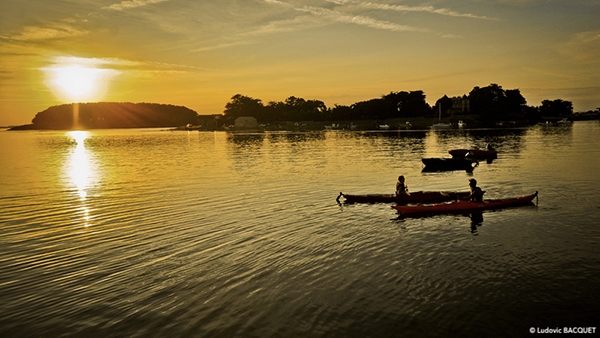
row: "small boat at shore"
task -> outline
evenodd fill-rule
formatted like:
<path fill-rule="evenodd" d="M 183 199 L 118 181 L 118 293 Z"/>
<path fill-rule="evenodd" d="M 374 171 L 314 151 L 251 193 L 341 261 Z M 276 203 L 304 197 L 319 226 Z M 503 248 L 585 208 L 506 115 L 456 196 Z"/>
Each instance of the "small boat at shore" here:
<path fill-rule="evenodd" d="M 441 203 L 426 205 L 419 205 L 407 206 L 395 205 L 391 207 L 398 211 L 401 217 L 413 217 L 426 216 L 450 213 L 469 213 L 487 210 L 501 209 L 511 207 L 533 205 L 532 200 L 538 196 L 537 190 L 534 194 L 512 198 L 492 200 L 488 200 L 481 202 L 475 202 L 460 200 L 448 203 Z"/>
<path fill-rule="evenodd" d="M 474 168 L 478 166 L 478 161 L 466 157 L 461 158 L 422 158 L 422 161 L 425 166 L 423 169 L 424 172 L 451 171 L 456 170 L 460 170 L 473 171 Z"/>
<path fill-rule="evenodd" d="M 449 123 L 445 123 L 441 121 L 441 117 L 442 113 L 441 108 L 441 102 L 438 106 L 439 118 L 439 122 L 432 125 L 433 128 L 436 129 L 450 129 L 452 126 L 453 125 Z"/>
<path fill-rule="evenodd" d="M 339 204 L 342 197 L 346 200 L 343 202 L 349 204 L 352 203 L 396 203 L 400 204 L 419 203 L 436 203 L 456 200 L 461 198 L 465 198 L 469 196 L 469 192 L 428 191 L 419 191 L 417 192 L 411 192 L 410 195 L 382 194 L 353 195 L 340 193 L 336 200 Z"/>
<path fill-rule="evenodd" d="M 453 126 L 449 123 L 444 123 L 440 122 L 440 123 L 433 124 L 432 127 L 435 129 L 449 129 Z"/>
<path fill-rule="evenodd" d="M 556 122 L 558 124 L 556 125 L 563 126 L 569 126 L 573 124 L 573 121 L 568 120 L 567 118 L 564 118 Z"/>

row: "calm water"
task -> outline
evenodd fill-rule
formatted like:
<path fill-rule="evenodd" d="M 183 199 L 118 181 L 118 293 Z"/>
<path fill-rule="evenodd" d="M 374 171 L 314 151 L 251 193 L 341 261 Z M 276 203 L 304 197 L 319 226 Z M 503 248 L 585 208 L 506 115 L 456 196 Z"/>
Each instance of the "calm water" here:
<path fill-rule="evenodd" d="M 600 326 L 600 185 L 600 122 L 576 122 L 572 127 L 535 127 L 517 130 L 417 131 L 369 133 L 340 132 L 234 134 L 222 132 L 173 132 L 157 130 L 116 130 L 81 132 L 0 132 L 0 337 L 304 337 L 527 336 L 531 327 Z M 406 175 L 410 190 L 468 190 L 468 178 L 475 177 L 490 199 L 540 192 L 538 205 L 483 213 L 483 221 L 457 215 L 401 220 L 387 204 L 339 205 L 334 201 L 339 193 L 392 193 L 398 174 Z M 484 162 L 473 172 L 422 173 L 421 157 L 446 157 L 448 148 L 484 146 L 491 141 L 499 151 L 499 158 L 489 164 Z"/>

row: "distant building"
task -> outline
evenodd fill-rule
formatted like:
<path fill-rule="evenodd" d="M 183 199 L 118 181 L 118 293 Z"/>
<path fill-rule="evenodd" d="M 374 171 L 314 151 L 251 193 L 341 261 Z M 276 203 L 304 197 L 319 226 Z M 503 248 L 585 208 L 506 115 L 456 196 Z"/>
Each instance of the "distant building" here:
<path fill-rule="evenodd" d="M 257 128 L 258 126 L 257 119 L 253 117 L 249 116 L 242 116 L 235 119 L 235 128 Z"/>
<path fill-rule="evenodd" d="M 459 97 L 453 97 L 451 98 L 452 102 L 452 106 L 448 111 L 450 114 L 452 116 L 456 114 L 469 114 L 470 112 L 470 99 L 465 95 L 461 96 L 463 97 L 457 96 Z"/>
<path fill-rule="evenodd" d="M 222 116 L 223 115 L 217 114 L 213 114 L 211 115 L 198 115 L 198 124 L 200 129 L 205 130 L 214 130 L 217 128 L 218 122 Z"/>

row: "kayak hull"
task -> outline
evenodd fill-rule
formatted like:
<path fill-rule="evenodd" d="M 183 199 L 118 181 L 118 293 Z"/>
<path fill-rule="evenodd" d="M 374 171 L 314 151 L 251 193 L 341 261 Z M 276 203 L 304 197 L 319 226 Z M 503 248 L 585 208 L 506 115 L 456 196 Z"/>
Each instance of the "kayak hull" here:
<path fill-rule="evenodd" d="M 538 192 L 533 193 L 535 194 L 513 198 L 494 200 L 489 200 L 482 202 L 474 202 L 459 200 L 454 202 L 425 205 L 407 206 L 396 205 L 392 206 L 402 217 L 419 216 L 425 216 L 450 213 L 468 213 L 486 210 L 500 209 L 504 208 L 529 205 L 533 205 L 532 200 L 537 197 Z"/>
<path fill-rule="evenodd" d="M 446 171 L 461 170 L 472 171 L 478 164 L 478 162 L 474 160 L 465 158 L 422 158 L 422 162 L 425 166 L 423 171 L 427 172 L 442 171 Z"/>
<path fill-rule="evenodd" d="M 455 192 L 433 191 L 420 191 L 416 192 L 411 192 L 410 195 L 380 194 L 354 195 L 340 193 L 337 199 L 339 203 L 341 197 L 344 197 L 346 203 L 396 203 L 400 204 L 419 203 L 436 203 L 456 200 L 462 198 L 466 198 L 469 194 L 469 192 Z"/>

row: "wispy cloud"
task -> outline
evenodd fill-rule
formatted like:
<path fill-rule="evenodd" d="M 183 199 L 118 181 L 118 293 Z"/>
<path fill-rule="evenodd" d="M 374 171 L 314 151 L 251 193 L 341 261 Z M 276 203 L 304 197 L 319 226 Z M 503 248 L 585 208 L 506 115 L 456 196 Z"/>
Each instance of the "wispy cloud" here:
<path fill-rule="evenodd" d="M 348 0 L 325 0 L 338 5 L 355 4 L 365 8 L 383 10 L 387 11 L 410 12 L 424 12 L 447 16 L 489 20 L 499 20 L 499 19 L 467 13 L 462 13 L 443 8 L 436 8 L 433 6 L 415 6 L 397 5 L 381 4 L 369 2 L 363 2 Z"/>
<path fill-rule="evenodd" d="M 120 11 L 133 8 L 142 7 L 151 4 L 168 1 L 170 0 L 126 0 L 128 1 L 123 1 L 119 3 L 108 6 L 103 7 L 103 9 L 108 9 Z"/>
<path fill-rule="evenodd" d="M 262 25 L 256 29 L 252 31 L 246 33 L 245 36 L 258 36 L 277 33 L 284 33 L 289 32 L 296 31 L 323 24 L 320 20 L 313 18 L 310 16 L 295 16 L 295 17 L 288 19 L 271 21 L 267 23 Z"/>
<path fill-rule="evenodd" d="M 278 0 L 263 0 L 267 3 L 276 4 L 281 5 L 290 6 L 292 6 L 288 4 Z"/>
<path fill-rule="evenodd" d="M 163 69 L 170 69 L 173 71 L 178 71 L 181 69 L 185 69 L 195 71 L 218 71 L 218 69 L 202 67 L 188 65 L 182 64 L 166 63 L 162 62 L 150 61 L 146 61 L 145 64 L 147 64 Z"/>
<path fill-rule="evenodd" d="M 212 45 L 208 45 L 190 50 L 192 52 L 202 52 L 216 50 L 227 48 L 235 46 L 246 45 L 250 44 L 249 42 L 245 41 L 235 41 L 233 42 L 223 43 Z"/>
<path fill-rule="evenodd" d="M 59 22 L 55 23 L 49 23 L 44 26 L 25 26 L 20 33 L 10 36 L 2 36 L 2 38 L 11 40 L 22 41 L 29 41 L 44 40 L 65 38 L 85 35 L 89 33 L 87 30 L 77 28 L 67 23 Z"/>
<path fill-rule="evenodd" d="M 378 20 L 370 17 L 359 15 L 350 15 L 329 9 L 318 7 L 307 6 L 300 8 L 296 8 L 297 11 L 309 12 L 309 13 L 330 19 L 337 22 L 349 23 L 378 29 L 402 32 L 424 32 L 428 30 L 406 25 L 402 25 L 386 21 Z"/>
<path fill-rule="evenodd" d="M 445 34 L 441 35 L 442 38 L 449 39 L 463 39 L 464 37 L 459 35 L 449 34 Z"/>
<path fill-rule="evenodd" d="M 559 49 L 561 53 L 569 56 L 574 60 L 578 62 L 588 62 L 599 63 L 600 57 L 600 31 L 587 31 L 583 32 L 580 32 L 571 37 L 569 40 L 561 44 Z"/>
<path fill-rule="evenodd" d="M 93 67 L 116 66 L 134 66 L 139 64 L 139 62 L 131 61 L 115 58 L 87 58 L 72 56 L 58 56 L 53 59 L 53 63 L 60 65 L 77 65 L 87 67 Z"/>
<path fill-rule="evenodd" d="M 259 43 L 261 37 L 276 34 L 280 34 L 298 31 L 312 27 L 313 27 L 325 24 L 321 20 L 311 15 L 305 15 L 301 16 L 297 16 L 287 19 L 270 21 L 259 26 L 253 29 L 236 35 L 223 38 L 216 44 L 210 44 L 190 50 L 193 52 L 201 52 L 221 49 L 238 46 L 249 45 Z M 283 3 L 283 5 L 290 6 L 290 5 Z"/>
<path fill-rule="evenodd" d="M 128 60 L 116 58 L 86 58 L 71 56 L 58 56 L 53 59 L 51 66 L 39 68 L 45 71 L 65 67 L 77 66 L 102 70 L 106 71 L 106 74 L 110 74 L 115 75 L 124 73 L 135 74 L 138 76 L 153 76 L 153 74 L 181 74 L 200 71 L 218 71 L 216 69 L 180 64 L 160 62 L 149 60 Z"/>
<path fill-rule="evenodd" d="M 361 3 L 361 6 L 368 8 L 386 10 L 390 10 L 404 12 L 425 12 L 448 16 L 457 17 L 463 17 L 477 19 L 494 20 L 498 20 L 498 19 L 485 16 L 480 16 L 468 13 L 462 13 L 454 11 L 444 8 L 436 8 L 432 6 L 418 6 L 414 7 L 401 5 L 389 5 L 385 4 L 365 3 Z"/>

